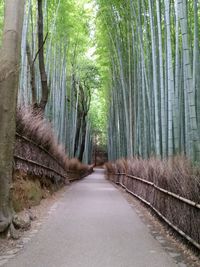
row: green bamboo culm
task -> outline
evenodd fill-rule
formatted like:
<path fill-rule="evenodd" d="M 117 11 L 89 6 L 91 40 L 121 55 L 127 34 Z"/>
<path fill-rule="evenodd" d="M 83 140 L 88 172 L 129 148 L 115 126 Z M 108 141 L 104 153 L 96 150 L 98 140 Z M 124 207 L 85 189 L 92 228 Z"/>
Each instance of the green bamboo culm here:
<path fill-rule="evenodd" d="M 111 77 L 109 81 L 110 91 L 110 105 L 108 135 L 109 159 L 114 160 L 121 157 L 138 156 L 146 158 L 152 155 L 162 158 L 169 157 L 179 154 L 184 154 L 194 161 L 200 161 L 200 142 L 199 111 L 200 79 L 198 74 L 200 69 L 199 40 L 199 6 L 198 1 L 179 0 L 175 1 L 163 0 L 151 1 L 147 0 L 137 1 L 130 0 L 125 2 L 119 1 L 107 1 L 99 0 L 99 28 L 100 34 L 99 46 L 107 47 L 105 54 L 108 58 Z"/>

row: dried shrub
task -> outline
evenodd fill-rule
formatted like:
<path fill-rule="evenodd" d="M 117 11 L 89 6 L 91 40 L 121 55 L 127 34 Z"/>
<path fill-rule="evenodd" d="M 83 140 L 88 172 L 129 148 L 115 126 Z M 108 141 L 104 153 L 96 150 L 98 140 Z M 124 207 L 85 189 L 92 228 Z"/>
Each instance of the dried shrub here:
<path fill-rule="evenodd" d="M 127 167 L 127 161 L 123 158 L 119 160 L 117 160 L 115 164 L 116 164 L 116 166 L 118 173 L 126 173 Z"/>
<path fill-rule="evenodd" d="M 16 131 L 21 135 L 26 137 L 34 142 L 38 145 L 42 146 L 45 149 L 62 165 L 64 169 L 67 168 L 67 158 L 64 150 L 62 146 L 58 144 L 58 143 L 55 137 L 51 124 L 39 114 L 35 112 L 34 111 L 31 107 L 19 107 L 17 111 L 16 122 Z"/>
<path fill-rule="evenodd" d="M 115 163 L 113 162 L 109 162 L 105 164 L 105 167 L 108 173 L 114 173 L 112 174 L 117 173 L 117 167 Z"/>
<path fill-rule="evenodd" d="M 79 172 L 79 173 L 83 172 L 87 172 L 89 170 L 89 166 L 81 163 L 78 159 L 74 158 L 70 159 L 68 161 L 68 167 L 69 171 Z"/>
<path fill-rule="evenodd" d="M 155 158 L 146 159 L 132 158 L 126 160 L 124 159 L 117 160 L 115 163 L 111 162 L 105 164 L 107 171 L 111 173 L 125 173 L 141 178 L 145 179 L 154 183 L 160 187 L 167 190 L 194 201 L 200 201 L 200 170 L 198 167 L 194 167 L 190 161 L 186 158 L 182 156 L 178 156 L 167 160 L 163 160 Z"/>

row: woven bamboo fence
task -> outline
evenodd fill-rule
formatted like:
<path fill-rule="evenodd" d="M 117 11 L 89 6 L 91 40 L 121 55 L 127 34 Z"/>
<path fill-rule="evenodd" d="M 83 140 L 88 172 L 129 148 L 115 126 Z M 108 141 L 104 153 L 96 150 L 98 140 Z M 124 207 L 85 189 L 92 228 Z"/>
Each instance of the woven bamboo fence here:
<path fill-rule="evenodd" d="M 198 249 L 200 249 L 200 204 L 185 198 L 162 188 L 150 181 L 137 177 L 124 173 L 108 173 L 108 178 L 115 183 L 120 185 L 128 192 L 150 207 L 151 209 L 171 227 L 183 237 L 192 244 Z"/>
<path fill-rule="evenodd" d="M 26 137 L 16 133 L 15 151 L 14 156 L 14 169 L 15 171 L 19 170 L 31 175 L 38 177 L 44 177 L 51 180 L 52 183 L 59 185 L 63 185 L 69 183 L 69 181 L 80 179 L 92 172 L 92 168 L 85 169 L 79 172 L 73 171 L 68 171 L 65 166 L 64 166 L 52 155 L 44 148 Z"/>

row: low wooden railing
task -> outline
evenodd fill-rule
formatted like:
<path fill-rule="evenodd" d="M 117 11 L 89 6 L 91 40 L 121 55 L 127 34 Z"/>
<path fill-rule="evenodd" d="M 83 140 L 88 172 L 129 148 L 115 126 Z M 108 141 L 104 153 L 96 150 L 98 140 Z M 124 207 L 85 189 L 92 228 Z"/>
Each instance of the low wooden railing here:
<path fill-rule="evenodd" d="M 39 176 L 45 175 L 47 177 L 51 178 L 54 182 L 63 183 L 70 182 L 75 180 L 80 179 L 92 172 L 92 168 L 89 168 L 83 172 L 79 172 L 66 170 L 66 168 L 60 163 L 58 159 L 54 156 L 46 149 L 41 145 L 40 145 L 26 137 L 16 133 L 16 142 L 14 160 L 15 160 L 15 164 L 14 168 L 17 170 L 24 170 L 34 175 Z"/>
<path fill-rule="evenodd" d="M 171 192 L 160 187 L 154 183 L 147 180 L 124 173 L 108 173 L 109 179 L 116 183 L 120 185 L 129 193 L 137 198 L 148 206 L 161 218 L 171 227 L 183 237 L 187 240 L 198 249 L 200 250 L 200 204 Z M 195 223 L 191 220 L 194 219 Z"/>
<path fill-rule="evenodd" d="M 14 159 L 17 160 L 23 161 L 29 164 L 37 166 L 52 172 L 55 173 L 55 174 L 60 176 L 64 178 L 65 180 L 67 177 L 67 175 L 65 177 L 63 174 L 62 174 L 51 168 L 36 162 L 31 160 L 20 157 L 16 155 L 14 155 Z M 67 171 L 66 173 L 67 174 Z"/>

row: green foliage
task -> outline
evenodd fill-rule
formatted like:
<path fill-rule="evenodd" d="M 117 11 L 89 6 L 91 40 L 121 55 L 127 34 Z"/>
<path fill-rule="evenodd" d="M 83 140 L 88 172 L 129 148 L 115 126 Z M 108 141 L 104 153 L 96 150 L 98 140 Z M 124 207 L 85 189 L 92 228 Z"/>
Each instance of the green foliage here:
<path fill-rule="evenodd" d="M 163 157 L 183 152 L 197 160 L 200 156 L 199 136 L 200 128 L 200 80 L 198 74 L 200 70 L 199 58 L 200 52 L 199 41 L 200 19 L 200 8 L 198 0 L 182 0 L 178 1 L 162 0 L 132 0 L 128 1 L 120 0 L 43 0 L 45 33 L 49 33 L 45 48 L 45 54 L 49 84 L 52 85 L 48 106 L 47 115 L 51 119 L 58 134 L 59 142 L 64 143 L 70 156 L 74 156 L 74 143 L 79 143 L 75 153 L 79 153 L 82 138 L 87 128 L 87 135 L 85 143 L 87 153 L 92 150 L 91 140 L 97 138 L 100 146 L 104 146 L 108 143 L 109 154 L 111 158 L 115 158 L 136 155 L 148 157 L 152 154 Z M 33 58 L 37 48 L 37 38 L 34 37 L 37 31 L 37 0 L 31 0 L 32 6 L 32 15 L 29 19 L 28 39 L 32 41 Z M 0 31 L 2 31 L 3 15 L 3 0 L 0 0 Z M 87 122 L 83 120 L 84 105 L 90 108 L 89 114 L 85 115 Z M 27 80 L 22 77 L 24 88 L 27 84 Z M 24 59 L 22 68 L 27 72 Z M 21 96 L 27 95 L 25 89 Z M 23 60 L 26 54 L 23 50 Z"/>
<path fill-rule="evenodd" d="M 98 136 L 99 144 L 99 146 L 105 147 L 107 144 L 107 103 L 105 99 L 105 96 L 103 92 L 102 88 L 98 88 L 93 91 L 92 99 L 90 113 L 90 118 L 92 125 L 93 132 L 95 136 Z"/>
<path fill-rule="evenodd" d="M 182 0 L 178 1 L 162 0 L 153 1 L 149 0 L 128 1 L 118 0 L 97 0 L 98 7 L 97 22 L 97 59 L 102 77 L 106 96 L 110 107 L 108 115 L 109 135 L 108 143 L 109 155 L 111 159 L 136 155 L 147 157 L 154 155 L 161 157 L 171 156 L 178 153 L 184 153 L 194 160 L 200 159 L 199 135 L 200 131 L 200 81 L 197 74 L 200 70 L 199 59 L 199 51 L 200 7 L 197 0 Z"/>
<path fill-rule="evenodd" d="M 89 25 L 88 27 L 89 16 L 85 10 L 84 11 L 83 6 L 80 1 L 70 0 L 61 0 L 56 2 L 51 0 L 48 4 L 48 22 L 50 26 L 55 22 L 56 31 L 49 33 L 53 35 L 54 43 L 59 41 L 63 42 L 67 42 L 68 46 L 70 46 L 68 50 L 72 58 L 73 56 L 77 57 L 77 55 L 82 56 L 86 51 L 89 44 Z M 55 15 L 57 10 L 57 16 Z"/>
<path fill-rule="evenodd" d="M 59 42 L 62 43 L 61 48 L 66 43 L 67 51 L 66 59 L 67 61 L 67 89 L 68 101 L 67 105 L 69 114 L 67 123 L 70 124 L 70 135 L 74 135 L 77 130 L 76 125 L 78 122 L 77 113 L 75 109 L 77 102 L 77 97 L 78 87 L 80 84 L 83 88 L 85 96 L 91 93 L 91 101 L 89 115 L 87 119 L 91 134 L 94 136 L 98 132 L 100 145 L 105 147 L 107 134 L 107 86 L 109 73 L 108 72 L 108 65 L 105 59 L 107 57 L 101 57 L 101 61 L 98 57 L 97 49 L 95 44 L 96 18 L 97 7 L 95 1 L 79 0 L 62 0 L 54 2 L 56 1 L 48 1 L 48 24 L 53 47 L 57 48 Z M 67 150 L 70 151 L 68 155 L 73 155 L 73 150 L 74 136 L 68 138 Z M 55 23 L 55 29 L 49 27 Z M 84 100 L 79 96 L 79 102 Z M 90 139 L 94 139 L 92 135 Z M 84 103 L 80 103 L 79 106 L 83 104 Z"/>

